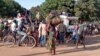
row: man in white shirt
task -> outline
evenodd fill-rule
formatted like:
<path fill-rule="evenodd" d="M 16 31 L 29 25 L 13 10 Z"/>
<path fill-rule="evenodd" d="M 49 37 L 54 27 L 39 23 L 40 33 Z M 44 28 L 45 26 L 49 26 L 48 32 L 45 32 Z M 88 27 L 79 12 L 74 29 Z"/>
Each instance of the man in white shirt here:
<path fill-rule="evenodd" d="M 67 18 L 67 14 L 66 16 L 64 11 L 62 15 L 60 15 L 60 18 L 63 20 L 63 24 L 67 27 L 69 26 L 69 20 Z"/>
<path fill-rule="evenodd" d="M 27 35 L 27 33 L 23 31 L 26 30 L 27 30 L 24 24 L 23 23 L 22 19 L 24 18 L 19 14 L 18 15 L 16 19 L 18 28 L 17 26 L 17 32 L 18 34 L 23 36 L 21 39 L 21 40 L 18 45 L 20 46 L 22 42 L 23 42 Z"/>
<path fill-rule="evenodd" d="M 21 18 L 19 17 L 15 19 L 17 21 L 17 25 L 20 26 L 22 22 Z"/>
<path fill-rule="evenodd" d="M 15 20 L 11 23 L 11 29 L 12 31 L 16 31 L 16 25 L 17 27 Z"/>
<path fill-rule="evenodd" d="M 10 28 L 13 34 L 13 36 L 15 39 L 15 45 L 16 43 L 16 32 L 17 34 L 16 27 L 17 27 L 16 20 L 13 20 L 12 24 L 11 22 L 11 28 Z"/>

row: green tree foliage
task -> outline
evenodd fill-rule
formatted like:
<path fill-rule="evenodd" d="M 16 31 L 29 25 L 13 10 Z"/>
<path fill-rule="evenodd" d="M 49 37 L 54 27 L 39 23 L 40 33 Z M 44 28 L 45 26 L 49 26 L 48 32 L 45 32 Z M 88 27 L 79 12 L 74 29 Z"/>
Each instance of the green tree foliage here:
<path fill-rule="evenodd" d="M 38 10 L 39 12 L 39 7 L 38 6 L 36 7 L 32 7 L 30 10 L 32 14 L 32 18 L 35 18 L 37 13 Z"/>
<path fill-rule="evenodd" d="M 44 15 L 40 9 L 40 7 L 38 6 L 36 7 L 32 7 L 30 10 L 32 14 L 32 18 L 35 19 L 37 19 L 41 21 L 43 18 L 44 20 Z"/>
<path fill-rule="evenodd" d="M 52 10 L 62 11 L 66 11 L 72 13 L 72 15 L 77 16 L 81 18 L 81 20 L 85 20 L 89 21 L 92 20 L 90 21 L 96 20 L 97 16 L 100 16 L 100 12 L 99 14 L 100 8 L 100 1 L 98 0 L 78 0 L 76 4 L 75 0 L 45 0 L 45 2 L 40 6 L 40 10 L 45 14 L 47 14 Z"/>
<path fill-rule="evenodd" d="M 2 12 L 5 11 L 6 7 L 4 1 L 2 0 L 0 0 L 0 17 L 2 17 L 5 13 L 6 12 Z"/>
<path fill-rule="evenodd" d="M 18 3 L 13 0 L 0 0 L 0 16 L 4 17 L 5 16 L 15 16 L 15 15 L 19 10 L 19 12 L 23 12 L 23 9 Z"/>
<path fill-rule="evenodd" d="M 97 17 L 100 18 L 100 0 L 95 0 L 95 1 L 96 13 Z"/>
<path fill-rule="evenodd" d="M 75 14 L 75 16 L 77 16 L 81 18 L 81 20 L 91 20 L 92 21 L 96 19 L 96 13 L 95 0 L 79 0 L 77 5 L 75 5 L 75 10 L 74 8 Z"/>
<path fill-rule="evenodd" d="M 45 0 L 45 2 L 40 6 L 41 12 L 42 10 L 44 14 L 46 14 L 50 12 L 51 10 L 55 10 L 60 11 L 58 10 L 62 11 L 66 11 L 70 10 L 68 11 L 73 12 L 73 6 L 74 6 L 72 2 L 74 0 Z"/>

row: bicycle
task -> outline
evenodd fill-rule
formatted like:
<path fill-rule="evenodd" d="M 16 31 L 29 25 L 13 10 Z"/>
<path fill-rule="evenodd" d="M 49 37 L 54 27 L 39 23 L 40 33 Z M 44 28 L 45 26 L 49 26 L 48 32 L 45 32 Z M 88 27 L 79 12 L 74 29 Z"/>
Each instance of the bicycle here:
<path fill-rule="evenodd" d="M 29 34 L 27 34 L 27 35 L 23 41 L 23 42 L 20 43 L 21 39 L 22 36 L 20 36 L 19 33 L 17 38 L 19 43 L 18 42 L 18 46 L 19 44 L 24 45 L 25 43 L 26 46 L 35 47 L 36 45 L 36 39 L 32 36 Z"/>
<path fill-rule="evenodd" d="M 29 35 L 27 36 L 26 37 L 23 42 L 23 44 L 26 44 L 27 46 L 34 47 L 36 46 L 36 41 L 34 37 Z"/>
<path fill-rule="evenodd" d="M 10 31 L 3 39 L 3 44 L 5 45 L 9 45 L 14 46 L 15 44 L 15 39 Z"/>
<path fill-rule="evenodd" d="M 12 34 L 11 32 L 7 34 L 3 39 L 3 43 L 4 45 L 8 45 L 11 46 L 9 45 L 14 46 L 16 44 L 14 43 L 19 41 L 20 39 L 21 41 L 20 37 L 16 37 L 17 40 L 15 40 L 15 39 Z M 28 34 L 22 43 L 23 44 L 24 44 L 31 47 L 35 47 L 36 45 L 36 41 L 34 37 L 29 35 Z"/>

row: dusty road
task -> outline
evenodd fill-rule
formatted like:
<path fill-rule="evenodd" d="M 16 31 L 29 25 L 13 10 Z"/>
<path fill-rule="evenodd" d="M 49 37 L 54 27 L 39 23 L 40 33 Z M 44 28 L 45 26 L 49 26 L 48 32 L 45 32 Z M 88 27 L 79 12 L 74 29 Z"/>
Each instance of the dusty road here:
<path fill-rule="evenodd" d="M 56 54 L 55 56 L 100 56 L 100 36 L 95 36 L 97 37 L 86 38 L 86 49 L 83 49 L 82 46 L 78 46 L 80 47 L 77 49 L 75 49 L 75 45 L 69 45 L 69 44 L 57 46 L 56 51 L 57 49 Z M 16 46 L 12 47 L 6 46 L 2 46 L 2 44 L 0 44 L 0 56 L 52 56 L 48 54 L 48 50 L 46 48 L 42 47 L 43 48 L 39 47 L 34 48 L 28 47 L 18 47 Z"/>

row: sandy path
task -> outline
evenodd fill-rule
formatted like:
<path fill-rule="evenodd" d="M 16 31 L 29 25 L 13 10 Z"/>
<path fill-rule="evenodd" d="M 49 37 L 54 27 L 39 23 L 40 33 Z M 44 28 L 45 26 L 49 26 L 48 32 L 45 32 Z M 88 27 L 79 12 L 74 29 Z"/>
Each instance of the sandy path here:
<path fill-rule="evenodd" d="M 86 44 L 86 49 L 83 49 L 82 46 L 78 46 L 80 47 L 77 49 L 75 49 L 75 46 L 71 46 L 70 44 L 70 46 L 66 44 L 67 45 L 63 45 L 57 46 L 57 54 L 54 56 L 100 56 L 100 37 L 92 37 L 90 38 L 86 38 L 87 46 Z M 2 42 L 0 45 L 0 56 L 52 56 L 48 54 L 48 50 L 46 48 L 42 47 L 43 48 L 39 47 L 34 48 L 28 47 L 20 47 L 14 46 L 16 47 L 11 47 L 11 48 L 7 46 L 2 46 Z"/>

